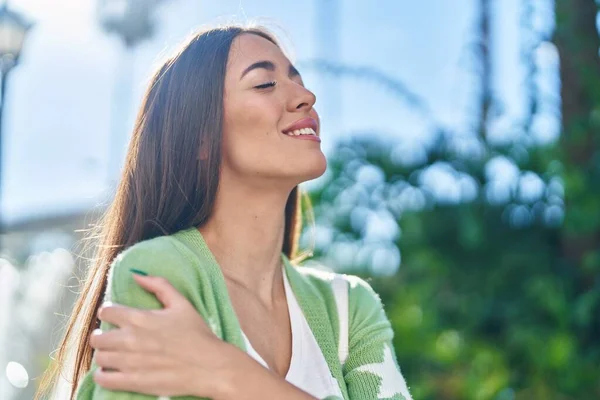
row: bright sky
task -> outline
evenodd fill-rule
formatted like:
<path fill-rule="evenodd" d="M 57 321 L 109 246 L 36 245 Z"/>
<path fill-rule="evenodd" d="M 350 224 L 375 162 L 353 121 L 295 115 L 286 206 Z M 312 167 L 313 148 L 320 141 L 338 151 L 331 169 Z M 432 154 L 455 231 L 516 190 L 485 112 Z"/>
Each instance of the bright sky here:
<path fill-rule="evenodd" d="M 326 54 L 337 53 L 340 61 L 350 65 L 372 67 L 401 82 L 426 101 L 438 120 L 460 131 L 466 130 L 473 96 L 469 75 L 472 68 L 467 42 L 475 40 L 474 0 L 421 0 L 383 0 L 376 3 L 353 0 L 339 0 L 339 45 L 331 49 L 327 26 L 319 22 L 320 0 L 308 2 L 283 2 L 276 0 L 165 0 L 160 7 L 156 35 L 127 56 L 116 38 L 103 33 L 96 22 L 95 0 L 14 0 L 10 3 L 29 15 L 37 23 L 26 43 L 21 62 L 9 78 L 3 140 L 1 207 L 3 219 L 8 222 L 44 215 L 88 208 L 102 200 L 118 166 L 114 160 L 120 158 L 127 140 L 126 134 L 153 63 L 164 49 L 172 47 L 192 29 L 203 24 L 236 18 L 242 20 L 265 17 L 283 27 L 291 39 L 298 63 Z M 317 93 L 317 105 L 323 119 L 324 145 L 329 151 L 337 139 L 354 132 L 375 131 L 402 141 L 426 141 L 421 115 L 408 107 L 403 100 L 369 80 L 325 77 L 305 67 L 302 71 L 308 86 Z M 494 33 L 496 38 L 495 63 L 498 97 L 504 100 L 509 121 L 519 115 L 522 109 L 520 92 L 523 72 L 519 60 L 519 0 L 504 0 L 496 10 Z M 132 90 L 120 83 L 129 76 L 133 77 Z M 110 143 L 116 131 L 121 141 Z M 553 57 L 550 48 L 545 57 Z M 548 129 L 549 138 L 556 136 Z"/>

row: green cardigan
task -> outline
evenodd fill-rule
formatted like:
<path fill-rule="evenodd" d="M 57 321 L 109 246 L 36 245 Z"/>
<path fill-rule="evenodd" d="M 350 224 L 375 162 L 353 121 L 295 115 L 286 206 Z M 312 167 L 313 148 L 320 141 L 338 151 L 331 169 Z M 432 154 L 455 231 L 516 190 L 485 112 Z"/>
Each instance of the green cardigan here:
<path fill-rule="evenodd" d="M 378 399 L 411 400 L 395 357 L 392 343 L 393 331 L 384 311 L 379 297 L 365 281 L 357 277 L 343 275 L 349 282 L 348 305 L 348 344 L 349 354 L 343 366 L 339 363 L 337 347 L 339 334 L 337 309 L 331 286 L 332 273 L 312 268 L 293 266 L 286 256 L 282 254 L 283 264 L 292 289 L 329 367 L 331 374 L 337 381 L 345 400 L 363 400 Z M 195 227 L 167 236 L 163 236 L 138 243 L 122 252 L 115 260 L 110 269 L 105 300 L 124 305 L 144 309 L 162 308 L 156 297 L 143 289 L 133 280 L 130 268 L 142 270 L 151 275 L 164 277 L 192 303 L 218 337 L 246 351 L 240 325 L 231 303 L 222 271 L 199 231 Z M 109 391 L 95 384 L 91 376 L 97 367 L 93 362 L 92 367 L 81 382 L 77 392 L 77 400 L 131 400 L 156 399 L 156 397 L 136 393 Z M 102 322 L 101 329 L 105 330 L 113 328 L 110 324 Z M 187 396 L 172 399 L 198 399 Z M 387 362 L 387 371 L 383 368 Z"/>

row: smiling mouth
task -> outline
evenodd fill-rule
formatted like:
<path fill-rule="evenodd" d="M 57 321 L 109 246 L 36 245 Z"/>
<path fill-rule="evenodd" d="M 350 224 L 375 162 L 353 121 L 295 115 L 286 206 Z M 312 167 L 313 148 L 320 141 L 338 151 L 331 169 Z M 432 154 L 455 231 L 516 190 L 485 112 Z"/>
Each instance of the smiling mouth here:
<path fill-rule="evenodd" d="M 282 133 L 288 136 L 296 137 L 315 140 L 319 138 L 318 131 L 318 121 L 311 117 L 305 117 L 295 122 L 282 131 Z"/>
<path fill-rule="evenodd" d="M 292 136 L 298 136 L 311 135 L 316 137 L 317 135 L 314 129 L 310 128 L 303 128 L 301 129 L 297 129 L 292 131 L 284 132 L 285 135 Z"/>

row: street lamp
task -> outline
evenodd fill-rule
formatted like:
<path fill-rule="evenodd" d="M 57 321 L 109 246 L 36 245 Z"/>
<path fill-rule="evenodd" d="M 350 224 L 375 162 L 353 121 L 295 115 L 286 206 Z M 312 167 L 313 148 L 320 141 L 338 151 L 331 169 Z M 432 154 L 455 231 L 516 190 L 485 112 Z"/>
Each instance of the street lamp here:
<path fill-rule="evenodd" d="M 132 48 L 143 40 L 151 37 L 154 32 L 154 22 L 152 18 L 153 12 L 157 4 L 161 0 L 98 0 L 98 10 L 100 21 L 104 29 L 110 33 L 115 33 L 120 36 L 127 48 Z"/>
<path fill-rule="evenodd" d="M 2 144 L 3 140 L 2 129 L 2 124 L 5 107 L 5 96 L 8 76 L 10 71 L 17 65 L 24 41 L 27 34 L 32 25 L 20 14 L 15 11 L 8 8 L 6 0 L 0 7 L 0 72 L 1 76 L 0 101 L 0 192 L 2 183 L 1 164 Z M 0 234 L 3 234 L 3 226 L 0 212 Z M 0 239 L 0 250 L 2 249 Z"/>
<path fill-rule="evenodd" d="M 114 33 L 118 35 L 124 44 L 122 56 L 116 72 L 116 80 L 111 119 L 112 125 L 110 135 L 108 179 L 112 186 L 116 186 L 116 180 L 118 176 L 118 172 L 124 160 L 126 144 L 129 128 L 129 117 L 131 113 L 134 73 L 134 49 L 140 42 L 151 37 L 154 33 L 154 11 L 160 0 L 97 0 L 97 8 L 100 24 L 107 33 Z"/>

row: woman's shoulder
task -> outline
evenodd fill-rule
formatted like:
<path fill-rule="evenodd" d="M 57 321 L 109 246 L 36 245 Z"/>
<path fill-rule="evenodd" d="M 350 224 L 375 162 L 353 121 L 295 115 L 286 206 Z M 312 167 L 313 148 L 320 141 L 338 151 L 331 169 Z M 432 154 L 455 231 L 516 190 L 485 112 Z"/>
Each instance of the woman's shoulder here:
<path fill-rule="evenodd" d="M 317 290 L 312 291 L 311 301 L 322 301 L 329 310 L 335 310 L 338 314 L 341 310 L 340 298 L 334 287 L 334 281 L 346 282 L 342 290 L 347 290 L 348 329 L 350 337 L 355 338 L 362 336 L 356 332 L 360 332 L 366 327 L 377 328 L 381 334 L 387 337 L 393 334 L 389 320 L 386 315 L 383 304 L 379 295 L 366 279 L 356 275 L 340 273 L 312 261 L 296 268 L 302 280 L 309 282 L 309 286 Z"/>
<path fill-rule="evenodd" d="M 331 286 L 334 280 L 341 280 L 347 282 L 348 292 L 348 298 L 351 305 L 370 307 L 377 306 L 381 301 L 379 296 L 365 278 L 356 275 L 336 272 L 331 268 L 319 262 L 311 260 L 295 268 L 306 280 L 307 280 L 319 286 Z"/>
<path fill-rule="evenodd" d="M 129 247 L 118 254 L 113 261 L 112 269 L 134 268 L 150 274 L 159 274 L 165 269 L 170 269 L 169 266 L 175 264 L 179 265 L 188 258 L 185 250 L 171 234 L 141 241 Z"/>
<path fill-rule="evenodd" d="M 127 263 L 146 262 L 151 268 L 154 264 L 159 267 L 166 264 L 173 263 L 179 264 L 183 261 L 190 263 L 197 263 L 203 254 L 198 249 L 202 247 L 200 235 L 196 228 L 192 228 L 184 229 L 172 234 L 159 236 L 153 238 L 140 241 L 124 250 L 115 258 L 115 262 L 129 264 Z"/>
<path fill-rule="evenodd" d="M 174 235 L 167 235 L 141 241 L 120 252 L 111 263 L 108 279 L 109 285 L 107 293 L 110 297 L 123 297 L 123 293 L 129 293 L 137 286 L 132 278 L 132 273 L 137 272 L 152 276 L 163 277 L 176 287 L 181 288 L 186 287 L 192 281 L 200 279 L 198 275 L 200 260 L 179 240 L 178 233 Z"/>

